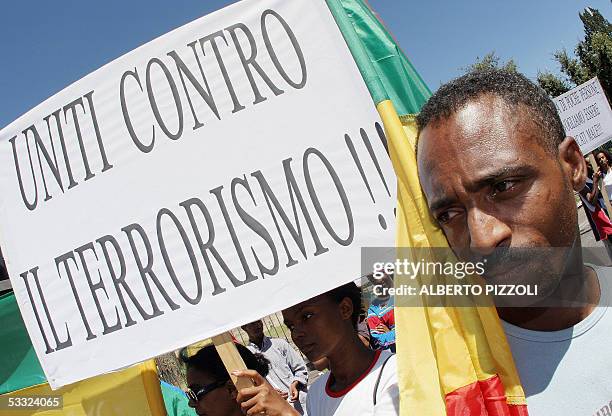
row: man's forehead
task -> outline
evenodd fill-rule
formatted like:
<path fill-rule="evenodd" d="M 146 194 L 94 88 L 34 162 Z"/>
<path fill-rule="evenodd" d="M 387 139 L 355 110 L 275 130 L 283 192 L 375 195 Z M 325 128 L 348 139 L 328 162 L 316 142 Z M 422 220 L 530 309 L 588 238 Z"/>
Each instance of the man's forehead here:
<path fill-rule="evenodd" d="M 482 97 L 481 99 L 468 102 L 447 117 L 431 121 L 419 134 L 419 156 L 427 156 L 431 150 L 448 150 L 453 152 L 453 156 L 460 155 L 476 148 L 491 151 L 504 146 L 517 128 L 516 112 L 510 110 L 506 104 L 499 97 Z"/>
<path fill-rule="evenodd" d="M 454 165 L 464 166 L 469 165 L 471 170 L 484 168 L 500 155 L 509 158 L 518 158 L 529 154 L 535 145 L 541 147 L 541 138 L 536 137 L 540 130 L 522 106 L 516 107 L 509 106 L 499 97 L 484 96 L 479 99 L 467 103 L 445 119 L 434 120 L 420 132 L 418 145 L 417 160 L 420 174 L 430 174 L 438 170 L 441 163 L 449 162 Z"/>

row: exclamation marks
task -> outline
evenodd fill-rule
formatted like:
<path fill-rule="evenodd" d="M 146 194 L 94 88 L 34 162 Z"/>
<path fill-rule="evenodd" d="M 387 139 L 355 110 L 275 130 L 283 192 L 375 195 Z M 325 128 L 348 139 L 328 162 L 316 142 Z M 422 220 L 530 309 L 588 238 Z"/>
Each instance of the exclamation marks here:
<path fill-rule="evenodd" d="M 369 183 L 365 174 L 360 160 L 358 156 L 353 143 L 349 135 L 345 133 L 345 141 L 350 152 L 362 178 L 366 187 L 371 198 L 373 203 L 376 202 L 370 187 Z"/>
<path fill-rule="evenodd" d="M 363 166 L 351 137 L 347 134 L 345 134 L 345 142 L 353 159 L 373 203 L 377 204 L 369 182 L 366 176 Z M 388 186 L 370 140 L 365 130 L 361 127 L 360 133 L 363 143 L 376 169 L 388 196 L 391 196 Z M 386 140 L 382 129 L 378 123 L 374 124 L 386 150 Z M 380 225 L 385 231 L 387 228 L 387 223 L 383 215 L 379 213 L 378 219 Z"/>
<path fill-rule="evenodd" d="M 387 140 L 382 127 L 380 123 L 376 122 L 375 125 L 379 138 L 381 141 L 386 151 L 386 152 L 388 156 L 389 152 Z"/>
<path fill-rule="evenodd" d="M 375 154 L 368 136 L 364 129 L 361 127 L 360 132 L 361 136 L 370 156 L 373 161 L 378 173 L 381 180 L 382 181 L 388 196 L 390 197 L 391 195 L 386 182 L 378 161 Z"/>

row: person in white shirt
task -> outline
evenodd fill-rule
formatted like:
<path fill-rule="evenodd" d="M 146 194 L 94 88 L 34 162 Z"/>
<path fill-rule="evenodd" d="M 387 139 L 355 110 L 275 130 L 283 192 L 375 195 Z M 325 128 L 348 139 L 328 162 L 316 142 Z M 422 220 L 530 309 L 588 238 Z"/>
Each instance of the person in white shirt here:
<path fill-rule="evenodd" d="M 374 351 L 367 347 L 358 336 L 357 325 L 361 308 L 361 290 L 352 282 L 283 310 L 284 322 L 291 332 L 293 342 L 311 362 L 326 362 L 329 371 L 317 379 L 309 388 L 306 403 L 308 416 L 395 416 L 399 414 L 399 394 L 396 356 L 388 351 Z M 249 378 L 256 386 L 238 391 L 237 399 L 245 413 L 252 415 L 265 414 L 269 416 L 295 416 L 300 415 L 279 394 L 267 380 L 253 370 L 233 372 L 235 376 Z"/>
<path fill-rule="evenodd" d="M 271 385 L 279 391 L 279 394 L 290 402 L 300 415 L 307 415 L 305 412 L 305 406 L 307 393 L 308 371 L 305 362 L 298 352 L 285 340 L 280 338 L 272 338 L 265 336 L 263 329 L 263 323 L 260 319 L 240 327 L 248 334 L 249 342 L 247 348 L 254 353 L 261 353 L 270 363 L 270 370 L 266 378 Z"/>
<path fill-rule="evenodd" d="M 604 150 L 601 150 L 596 153 L 596 160 L 599 168 L 599 172 L 603 180 L 602 186 L 605 187 L 608 197 L 612 199 L 612 170 L 610 164 L 612 161 L 608 152 Z"/>
<path fill-rule="evenodd" d="M 612 416 L 612 314 L 609 310 L 611 273 L 609 268 L 597 268 L 583 262 L 574 191 L 583 190 L 587 169 L 579 147 L 573 137 L 566 137 L 554 104 L 544 91 L 522 75 L 501 70 L 471 72 L 439 88 L 416 117 L 419 128 L 417 160 L 420 182 L 432 215 L 440 226 L 455 254 L 463 260 L 488 262 L 484 276 L 488 283 L 523 284 L 537 285 L 538 297 L 520 299 L 523 307 L 504 307 L 497 305 L 527 398 L 527 406 L 530 416 Z"/>
<path fill-rule="evenodd" d="M 397 380 L 396 356 L 388 351 L 374 351 L 366 347 L 357 334 L 356 327 L 361 307 L 361 291 L 354 283 L 350 283 L 298 304 L 283 311 L 283 317 L 295 344 L 312 363 L 327 357 L 329 372 L 320 377 L 309 389 L 306 406 L 309 416 L 390 416 L 399 414 L 399 392 Z"/>

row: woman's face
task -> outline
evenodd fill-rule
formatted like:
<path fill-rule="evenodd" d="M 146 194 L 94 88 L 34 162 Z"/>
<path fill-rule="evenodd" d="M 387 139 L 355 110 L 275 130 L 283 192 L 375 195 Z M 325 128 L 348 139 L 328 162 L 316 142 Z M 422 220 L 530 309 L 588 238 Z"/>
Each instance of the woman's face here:
<path fill-rule="evenodd" d="M 197 402 L 192 399 L 189 400 L 189 406 L 195 409 L 196 413 L 201 416 L 243 416 L 238 404 L 235 400 L 235 390 L 230 380 L 227 383 L 210 391 L 202 396 Z M 211 374 L 201 371 L 193 367 L 188 367 L 186 376 L 188 386 L 192 391 L 196 393 L 206 386 L 211 385 L 217 381 Z"/>
<path fill-rule="evenodd" d="M 353 331 L 351 322 L 352 304 L 348 297 L 338 304 L 325 295 L 321 295 L 282 311 L 285 323 L 291 332 L 292 339 L 301 352 L 312 362 L 323 358 L 332 356 L 337 347 L 345 342 L 348 335 Z"/>

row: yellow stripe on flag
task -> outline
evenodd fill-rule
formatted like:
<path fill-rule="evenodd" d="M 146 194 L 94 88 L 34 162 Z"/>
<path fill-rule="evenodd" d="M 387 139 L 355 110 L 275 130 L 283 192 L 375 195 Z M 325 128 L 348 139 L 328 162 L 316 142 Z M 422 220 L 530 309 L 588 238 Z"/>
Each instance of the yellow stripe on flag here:
<path fill-rule="evenodd" d="M 63 408 L 58 410 L 40 409 L 11 410 L 9 414 L 13 415 L 52 416 L 153 416 L 165 416 L 166 412 L 161 392 L 154 359 L 120 371 L 95 377 L 63 387 L 53 391 L 47 383 L 29 387 L 2 395 L 2 397 L 18 397 L 37 396 L 54 397 L 61 396 L 63 400 Z"/>

